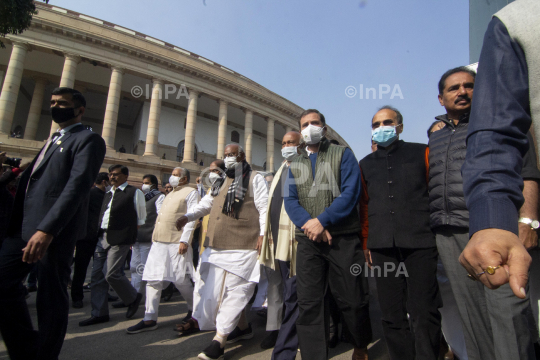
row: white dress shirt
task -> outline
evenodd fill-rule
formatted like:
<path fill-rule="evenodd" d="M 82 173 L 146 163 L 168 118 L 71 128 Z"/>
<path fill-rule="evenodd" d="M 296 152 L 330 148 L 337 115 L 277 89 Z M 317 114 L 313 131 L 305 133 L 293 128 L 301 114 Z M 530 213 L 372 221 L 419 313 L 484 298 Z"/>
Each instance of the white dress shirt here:
<path fill-rule="evenodd" d="M 165 198 L 165 195 L 163 194 L 159 195 L 158 194 L 159 198 L 156 200 L 155 204 L 156 208 L 156 212 L 159 214 L 161 207 Z"/>
<path fill-rule="evenodd" d="M 53 138 L 53 142 L 60 140 L 64 135 L 67 132 L 73 128 L 77 126 L 82 125 L 82 123 L 76 123 L 78 124 L 74 124 L 62 129 L 61 130 L 60 128 L 55 131 L 60 133 L 60 136 L 55 136 L 57 137 Z"/>
<path fill-rule="evenodd" d="M 134 199 L 134 203 L 137 214 L 138 220 L 138 225 L 144 225 L 146 220 L 147 215 L 146 210 L 146 203 L 144 193 L 140 189 L 136 189 Z M 112 192 L 112 196 L 107 208 L 104 213 L 101 225 L 101 228 L 107 230 L 109 223 L 111 206 L 114 198 L 116 188 L 114 187 L 109 190 L 109 192 Z M 127 187 L 128 183 L 127 181 L 117 188 L 123 191 Z"/>
<path fill-rule="evenodd" d="M 190 241 L 192 232 L 196 229 L 196 221 L 190 221 L 184 227 L 180 241 L 189 245 Z M 188 213 L 193 211 L 199 202 L 199 193 L 196 191 L 191 191 L 186 198 L 187 211 Z"/>

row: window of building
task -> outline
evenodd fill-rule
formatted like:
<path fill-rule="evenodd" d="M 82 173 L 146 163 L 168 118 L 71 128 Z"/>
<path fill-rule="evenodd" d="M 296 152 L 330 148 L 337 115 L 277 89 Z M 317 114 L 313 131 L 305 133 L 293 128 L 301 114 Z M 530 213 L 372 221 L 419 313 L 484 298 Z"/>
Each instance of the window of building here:
<path fill-rule="evenodd" d="M 238 143 L 240 142 L 240 136 L 239 132 L 235 131 L 232 131 L 231 136 L 231 142 Z"/>

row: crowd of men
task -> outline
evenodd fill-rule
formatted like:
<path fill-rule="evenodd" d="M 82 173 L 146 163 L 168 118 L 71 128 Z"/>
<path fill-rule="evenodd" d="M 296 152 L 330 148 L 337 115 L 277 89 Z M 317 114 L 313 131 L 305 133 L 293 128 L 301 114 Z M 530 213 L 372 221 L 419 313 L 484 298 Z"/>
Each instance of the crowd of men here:
<path fill-rule="evenodd" d="M 494 17 L 487 31 L 478 74 L 464 66 L 445 71 L 438 84 L 438 98 L 445 111 L 428 129 L 428 145 L 402 141 L 405 121 L 399 109 L 385 105 L 360 127 L 371 127 L 372 153 L 358 161 L 351 150 L 328 139 L 325 115 L 314 109 L 305 110 L 299 118 L 300 132 L 290 131 L 282 138 L 282 164 L 272 177 L 252 169 L 240 144 L 228 144 L 224 150 L 224 159 L 216 159 L 192 185 L 189 169 L 176 167 L 162 193 L 156 175 L 144 174 L 141 188 L 129 185 L 129 168 L 117 164 L 100 173 L 105 154 L 104 140 L 81 124 L 87 103 L 81 93 L 71 88 L 55 88 L 51 100 L 51 115 L 58 127 L 32 162 L 22 166 L 2 153 L 0 159 L 5 165 L 0 176 L 0 330 L 11 359 L 58 359 L 66 332 L 69 306 L 68 287 L 72 265 L 71 298 L 74 309 L 83 307 L 83 288 L 88 266 L 92 260 L 90 288 L 91 317 L 78 323 L 82 327 L 108 322 L 111 287 L 119 298 L 112 306 L 126 309 L 126 318 L 134 318 L 143 302 L 145 308 L 143 320 L 125 330 L 131 335 L 157 329 L 161 295 L 173 284 L 187 303 L 188 313 L 174 328 L 184 337 L 203 331 L 215 331 L 214 339 L 198 354 L 199 359 L 223 359 L 226 345 L 254 337 L 247 310 L 256 290 L 266 289 L 268 335 L 260 347 L 273 348 L 272 360 L 294 360 L 298 354 L 309 360 L 328 359 L 328 348 L 336 345 L 338 323 L 342 322 L 342 333 L 353 348 L 352 360 L 368 359 L 368 346 L 373 340 L 369 307 L 368 272 L 375 277 L 385 343 L 391 360 L 480 359 L 535 359 L 540 355 L 538 324 L 539 282 L 533 274 L 540 267 L 538 249 L 538 194 L 540 178 L 532 130 L 540 131 L 540 81 L 540 52 L 529 27 L 539 30 L 540 2 L 523 0 L 511 4 Z M 32 270 L 36 274 L 38 327 L 34 330 L 26 302 L 25 278 Z M 123 267 L 131 250 L 130 278 Z M 532 254 L 531 279 L 526 278 Z"/>

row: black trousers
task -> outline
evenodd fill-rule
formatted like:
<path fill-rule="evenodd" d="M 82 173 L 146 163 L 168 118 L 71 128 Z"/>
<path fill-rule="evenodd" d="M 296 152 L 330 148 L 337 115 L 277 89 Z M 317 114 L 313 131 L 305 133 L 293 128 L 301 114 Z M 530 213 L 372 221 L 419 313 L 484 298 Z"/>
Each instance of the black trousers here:
<path fill-rule="evenodd" d="M 27 244 L 19 237 L 6 237 L 0 250 L 0 331 L 12 360 L 46 360 L 56 360 L 61 350 L 67 328 L 69 307 L 69 299 L 67 289 L 75 242 L 65 238 L 54 239 L 42 259 L 36 263 L 38 270 L 38 287 L 36 303 L 38 322 L 38 331 L 34 330 L 26 302 L 22 282 L 31 269 L 32 265 L 22 262 L 23 249 Z"/>
<path fill-rule="evenodd" d="M 88 265 L 94 254 L 98 239 L 96 236 L 94 239 L 84 239 L 76 242 L 76 252 L 74 262 L 74 266 L 71 290 L 71 295 L 72 301 L 82 301 L 84 297 L 83 292 L 83 287 L 87 272 Z"/>
<path fill-rule="evenodd" d="M 436 275 L 438 253 L 436 247 L 423 249 L 394 248 L 385 249 L 371 249 L 373 267 L 372 272 L 375 274 L 379 301 L 382 313 L 382 319 L 383 331 L 391 360 L 431 360 L 438 359 L 441 335 L 441 316 L 438 308 L 442 306 Z M 407 312 L 409 315 L 413 329 L 410 328 Z"/>
<path fill-rule="evenodd" d="M 296 322 L 298 318 L 299 312 L 297 299 L 296 276 L 290 277 L 290 262 L 278 261 L 283 282 L 283 310 L 284 312 L 282 321 L 274 349 L 272 355 L 272 360 L 294 360 L 298 352 L 298 339 L 296 327 Z"/>
<path fill-rule="evenodd" d="M 372 332 L 369 314 L 369 293 L 367 277 L 362 274 L 355 276 L 351 270 L 352 265 L 364 267 L 365 260 L 361 244 L 358 235 L 353 234 L 338 236 L 334 236 L 330 247 L 327 243 L 316 243 L 303 236 L 297 236 L 298 245 L 297 250 L 297 290 L 299 310 L 299 317 L 297 321 L 297 329 L 302 358 L 313 360 L 328 359 L 329 315 L 329 309 L 328 298 L 324 295 L 330 290 L 342 314 L 347 327 L 351 333 L 351 343 L 358 348 L 364 348 L 372 341 Z"/>

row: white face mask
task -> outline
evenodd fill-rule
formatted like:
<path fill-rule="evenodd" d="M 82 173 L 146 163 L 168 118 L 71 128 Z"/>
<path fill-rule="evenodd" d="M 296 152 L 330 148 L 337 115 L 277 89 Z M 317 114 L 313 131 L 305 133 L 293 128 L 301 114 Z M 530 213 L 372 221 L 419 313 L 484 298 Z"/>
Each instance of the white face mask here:
<path fill-rule="evenodd" d="M 313 145 L 317 144 L 322 140 L 324 131 L 324 127 L 320 127 L 309 124 L 303 131 L 302 129 L 301 133 L 305 142 L 309 145 Z"/>
<path fill-rule="evenodd" d="M 230 157 L 226 157 L 224 160 L 225 166 L 227 169 L 231 169 L 232 168 L 236 165 L 238 164 L 237 159 L 237 157 L 231 156 Z"/>
<path fill-rule="evenodd" d="M 171 175 L 169 179 L 169 184 L 174 188 L 178 186 L 181 178 L 177 176 Z"/>
<path fill-rule="evenodd" d="M 298 154 L 298 146 L 290 146 L 281 149 L 282 155 L 287 161 L 290 161 L 294 159 Z"/>
<path fill-rule="evenodd" d="M 216 183 L 214 182 L 216 181 L 220 178 L 222 177 L 218 174 L 214 173 L 210 173 L 208 176 L 209 179 L 212 184 Z"/>
<path fill-rule="evenodd" d="M 141 188 L 141 189 L 145 195 L 146 194 L 149 192 L 150 192 L 152 185 L 148 184 L 143 184 Z"/>

